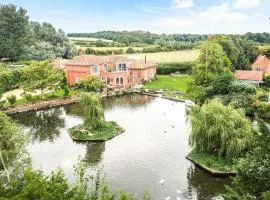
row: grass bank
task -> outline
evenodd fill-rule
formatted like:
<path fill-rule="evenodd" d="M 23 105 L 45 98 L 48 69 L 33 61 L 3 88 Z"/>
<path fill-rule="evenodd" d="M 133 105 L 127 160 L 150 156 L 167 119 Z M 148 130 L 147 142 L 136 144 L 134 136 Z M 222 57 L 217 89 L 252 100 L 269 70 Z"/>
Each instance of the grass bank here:
<path fill-rule="evenodd" d="M 232 162 L 216 156 L 205 153 L 198 153 L 192 152 L 187 156 L 191 159 L 205 168 L 209 170 L 209 172 L 216 173 L 234 173 L 234 165 Z"/>
<path fill-rule="evenodd" d="M 94 130 L 89 131 L 85 126 L 81 124 L 76 126 L 69 129 L 68 128 L 69 133 L 73 140 L 80 141 L 105 141 L 111 139 L 116 136 L 124 132 L 124 129 L 122 128 L 115 122 L 109 121 L 111 122 L 104 122 L 103 126 L 100 127 Z"/>

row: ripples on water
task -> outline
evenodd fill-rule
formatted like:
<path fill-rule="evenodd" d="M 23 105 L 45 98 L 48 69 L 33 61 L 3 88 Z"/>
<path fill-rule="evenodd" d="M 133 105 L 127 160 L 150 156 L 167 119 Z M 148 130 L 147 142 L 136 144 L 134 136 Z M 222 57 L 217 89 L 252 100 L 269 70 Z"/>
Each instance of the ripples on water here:
<path fill-rule="evenodd" d="M 67 132 L 66 129 L 78 124 L 82 123 L 83 111 L 82 107 L 78 104 L 74 104 L 42 111 L 34 112 L 30 112 L 13 116 L 17 121 L 23 125 L 25 131 L 31 132 L 31 139 L 27 148 L 30 153 L 35 168 L 41 168 L 47 173 L 60 167 L 64 170 L 67 176 L 71 181 L 74 179 L 73 172 L 73 165 L 76 164 L 79 156 L 85 159 L 88 168 L 91 173 L 95 173 L 98 169 L 102 168 L 106 172 L 108 182 L 111 188 L 119 188 L 134 193 L 139 199 L 146 188 L 150 191 L 154 199 L 164 199 L 169 196 L 172 199 L 193 199 L 206 200 L 218 197 L 224 190 L 224 186 L 230 180 L 214 178 L 194 166 L 184 157 L 189 153 L 190 149 L 188 145 L 189 123 L 186 117 L 184 104 L 163 99 L 140 95 L 129 95 L 121 97 L 115 98 L 110 98 L 103 101 L 105 109 L 105 119 L 115 121 L 126 130 L 126 132 L 109 141 L 100 143 L 77 143 L 72 141 Z"/>

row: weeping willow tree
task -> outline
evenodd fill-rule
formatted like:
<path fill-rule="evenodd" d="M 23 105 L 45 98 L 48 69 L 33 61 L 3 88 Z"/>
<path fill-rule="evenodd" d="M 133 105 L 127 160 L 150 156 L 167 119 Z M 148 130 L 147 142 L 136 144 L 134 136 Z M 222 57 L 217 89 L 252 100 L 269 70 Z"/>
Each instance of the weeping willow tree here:
<path fill-rule="evenodd" d="M 100 96 L 97 94 L 93 93 L 87 94 L 89 93 L 85 93 L 81 95 L 80 103 L 84 106 L 84 127 L 88 129 L 88 130 L 92 130 L 101 127 L 104 123 L 104 112 L 101 101 Z"/>
<path fill-rule="evenodd" d="M 226 158 L 236 158 L 240 156 L 247 150 L 251 147 L 254 137 L 254 133 L 251 122 L 250 120 L 246 118 L 244 111 L 240 109 L 235 109 L 230 106 L 224 106 L 219 99 L 214 99 L 200 107 L 196 107 L 192 108 L 190 114 L 191 118 L 192 128 L 191 134 L 189 138 L 189 144 L 193 147 L 194 151 L 213 154 Z"/>

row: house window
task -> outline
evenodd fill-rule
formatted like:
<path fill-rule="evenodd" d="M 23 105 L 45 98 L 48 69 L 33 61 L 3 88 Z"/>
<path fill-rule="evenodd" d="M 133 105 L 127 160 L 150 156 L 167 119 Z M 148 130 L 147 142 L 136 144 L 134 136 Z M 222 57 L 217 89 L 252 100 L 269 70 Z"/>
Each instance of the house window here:
<path fill-rule="evenodd" d="M 105 77 L 101 77 L 101 80 L 105 82 L 106 80 L 106 78 Z"/>
<path fill-rule="evenodd" d="M 117 77 L 116 80 L 116 85 L 123 85 L 123 77 Z"/>
<path fill-rule="evenodd" d="M 99 66 L 97 65 L 96 64 L 93 68 L 93 73 L 95 74 L 99 73 Z"/>
<path fill-rule="evenodd" d="M 82 80 L 81 77 L 76 77 L 75 80 L 76 83 L 78 83 Z"/>
<path fill-rule="evenodd" d="M 104 65 L 104 72 L 107 72 L 108 70 L 108 64 L 106 62 Z"/>
<path fill-rule="evenodd" d="M 127 66 L 126 63 L 119 63 L 118 65 L 117 63 L 116 70 L 117 71 L 126 71 L 127 70 Z"/>

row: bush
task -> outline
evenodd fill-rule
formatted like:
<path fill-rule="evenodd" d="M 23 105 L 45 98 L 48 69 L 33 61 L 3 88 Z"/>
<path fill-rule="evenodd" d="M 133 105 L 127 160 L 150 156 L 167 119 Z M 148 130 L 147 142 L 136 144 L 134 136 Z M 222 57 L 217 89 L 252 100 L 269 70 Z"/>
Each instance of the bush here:
<path fill-rule="evenodd" d="M 178 72 L 186 74 L 190 74 L 192 70 L 192 67 L 197 63 L 193 62 L 184 62 L 182 63 L 174 63 L 158 64 L 157 67 L 157 74 L 160 75 L 168 75 L 172 73 Z"/>
<path fill-rule="evenodd" d="M 136 53 L 136 52 L 133 48 L 129 47 L 126 51 L 127 55 L 128 54 Z"/>
<path fill-rule="evenodd" d="M 25 94 L 25 97 L 28 102 L 32 102 L 33 98 L 32 94 Z"/>
<path fill-rule="evenodd" d="M 66 84 L 63 88 L 64 92 L 64 96 L 68 96 L 70 92 L 70 90 L 68 86 Z"/>
<path fill-rule="evenodd" d="M 104 87 L 104 82 L 99 79 L 98 77 L 94 76 L 89 76 L 84 80 L 80 81 L 77 85 L 78 88 L 84 91 L 89 92 L 96 92 L 100 90 Z"/>
<path fill-rule="evenodd" d="M 10 104 L 10 105 L 14 105 L 16 103 L 17 97 L 15 95 L 11 95 L 7 97 L 7 99 Z"/>

